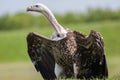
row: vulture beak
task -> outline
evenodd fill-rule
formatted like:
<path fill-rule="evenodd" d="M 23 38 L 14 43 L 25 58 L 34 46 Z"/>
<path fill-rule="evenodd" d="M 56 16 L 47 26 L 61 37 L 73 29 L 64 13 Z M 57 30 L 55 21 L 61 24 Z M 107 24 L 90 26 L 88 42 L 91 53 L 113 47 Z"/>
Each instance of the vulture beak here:
<path fill-rule="evenodd" d="M 26 11 L 34 11 L 32 9 L 32 5 L 31 7 L 27 7 Z"/>

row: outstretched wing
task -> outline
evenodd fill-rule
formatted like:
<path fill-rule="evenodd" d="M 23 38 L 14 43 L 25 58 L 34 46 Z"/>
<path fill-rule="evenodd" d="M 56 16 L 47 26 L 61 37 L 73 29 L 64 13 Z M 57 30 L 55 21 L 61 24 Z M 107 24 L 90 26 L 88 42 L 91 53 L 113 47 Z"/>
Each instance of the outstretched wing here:
<path fill-rule="evenodd" d="M 93 78 L 91 77 L 97 78 L 95 77 L 100 78 L 106 78 L 108 77 L 108 73 L 107 64 L 104 52 L 104 45 L 101 35 L 97 32 L 92 30 L 89 36 L 87 38 L 86 36 L 79 33 L 75 31 L 74 33 L 76 36 L 76 40 L 78 48 L 77 54 L 78 53 L 79 53 L 77 57 L 79 57 L 79 61 L 81 61 L 77 64 L 80 65 L 80 70 L 78 75 L 76 76 L 78 77 Z"/>
<path fill-rule="evenodd" d="M 51 52 L 51 47 L 49 46 L 51 43 L 51 41 L 47 39 L 42 37 L 35 33 L 29 33 L 27 37 L 28 52 L 29 56 L 31 59 L 31 60 L 35 67 L 38 72 L 39 70 L 44 79 L 50 80 L 51 79 L 55 79 L 56 77 L 54 72 L 55 62 L 54 58 Z"/>

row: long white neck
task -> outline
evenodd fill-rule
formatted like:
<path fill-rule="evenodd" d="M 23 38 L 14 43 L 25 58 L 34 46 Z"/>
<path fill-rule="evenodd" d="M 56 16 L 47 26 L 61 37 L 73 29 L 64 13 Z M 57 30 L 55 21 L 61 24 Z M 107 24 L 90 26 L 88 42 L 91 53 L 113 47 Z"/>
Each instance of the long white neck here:
<path fill-rule="evenodd" d="M 59 34 L 63 33 L 67 33 L 67 31 L 59 24 L 51 11 L 50 11 L 47 7 L 45 11 L 43 11 L 43 13 L 47 18 L 53 26 L 57 33 Z"/>

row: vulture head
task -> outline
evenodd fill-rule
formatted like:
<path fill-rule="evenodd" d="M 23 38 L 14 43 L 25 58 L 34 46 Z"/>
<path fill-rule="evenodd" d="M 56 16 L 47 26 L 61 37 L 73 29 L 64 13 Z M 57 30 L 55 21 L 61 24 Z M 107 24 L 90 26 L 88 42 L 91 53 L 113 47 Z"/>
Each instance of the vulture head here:
<path fill-rule="evenodd" d="M 47 17 L 47 18 L 53 26 L 55 30 L 55 31 L 51 37 L 52 40 L 58 40 L 62 39 L 66 37 L 67 30 L 62 27 L 57 21 L 52 12 L 44 5 L 40 3 L 36 3 L 38 4 L 35 4 L 27 8 L 27 11 L 39 12 L 43 14 L 43 15 Z"/>
<path fill-rule="evenodd" d="M 44 5 L 40 3 L 36 3 L 38 4 L 35 4 L 27 8 L 27 11 L 32 11 L 44 13 L 46 9 L 47 10 L 49 9 Z"/>

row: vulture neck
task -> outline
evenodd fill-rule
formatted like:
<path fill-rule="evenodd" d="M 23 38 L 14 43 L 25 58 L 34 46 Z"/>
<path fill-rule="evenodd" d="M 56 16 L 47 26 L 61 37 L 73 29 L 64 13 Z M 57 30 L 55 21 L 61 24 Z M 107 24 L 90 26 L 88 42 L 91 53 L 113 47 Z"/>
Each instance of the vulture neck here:
<path fill-rule="evenodd" d="M 47 18 L 53 26 L 57 33 L 60 34 L 66 34 L 67 32 L 57 21 L 52 12 L 48 9 L 43 12 L 43 13 Z"/>

